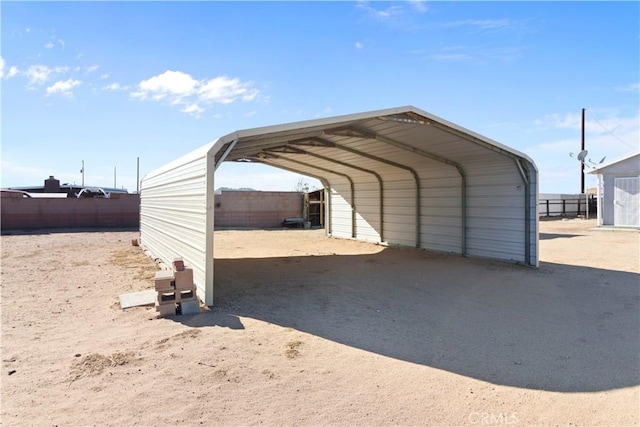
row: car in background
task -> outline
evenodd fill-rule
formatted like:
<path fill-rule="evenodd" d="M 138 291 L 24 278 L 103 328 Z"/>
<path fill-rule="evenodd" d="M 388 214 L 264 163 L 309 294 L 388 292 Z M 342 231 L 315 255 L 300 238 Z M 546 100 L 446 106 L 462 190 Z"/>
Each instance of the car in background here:
<path fill-rule="evenodd" d="M 24 198 L 32 198 L 31 194 L 25 191 L 19 190 L 2 189 L 1 191 L 3 195 L 4 194 L 12 195 L 21 196 Z"/>
<path fill-rule="evenodd" d="M 77 198 L 110 198 L 109 193 L 108 193 L 101 188 L 84 188 L 77 194 Z"/>

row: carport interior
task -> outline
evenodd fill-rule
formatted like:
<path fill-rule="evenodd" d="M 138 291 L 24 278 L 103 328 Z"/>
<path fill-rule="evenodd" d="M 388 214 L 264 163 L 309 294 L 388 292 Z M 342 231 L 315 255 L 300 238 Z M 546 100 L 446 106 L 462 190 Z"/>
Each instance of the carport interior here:
<path fill-rule="evenodd" d="M 327 233 L 332 236 L 395 245 L 507 260 L 535 265 L 536 261 L 531 255 L 531 195 L 535 193 L 535 166 L 526 156 L 412 107 L 395 109 L 237 132 L 222 138 L 214 146 L 216 166 L 225 161 L 261 163 L 319 179 L 327 191 Z"/>

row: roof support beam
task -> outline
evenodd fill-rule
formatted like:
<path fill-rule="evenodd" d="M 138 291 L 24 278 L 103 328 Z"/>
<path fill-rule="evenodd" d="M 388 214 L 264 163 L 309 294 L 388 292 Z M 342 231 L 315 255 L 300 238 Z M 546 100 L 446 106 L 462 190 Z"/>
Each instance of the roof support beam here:
<path fill-rule="evenodd" d="M 355 192 L 355 187 L 353 179 L 349 175 L 329 169 L 310 164 L 302 161 L 295 160 L 268 152 L 258 153 L 256 157 L 267 160 L 272 159 L 282 160 L 301 165 L 313 170 L 320 170 L 332 174 L 342 176 L 348 180 L 350 185 L 350 194 L 351 216 L 351 238 L 357 238 L 356 223 Z"/>
<path fill-rule="evenodd" d="M 360 156 L 398 168 L 405 170 L 411 173 L 414 179 L 416 188 L 415 195 L 416 236 L 415 237 L 416 243 L 416 248 L 421 248 L 421 185 L 419 176 L 415 170 L 408 166 L 398 163 L 345 146 L 336 144 L 329 141 L 326 141 L 320 138 L 312 138 L 316 141 L 325 141 L 327 146 L 349 152 L 356 155 Z"/>
<path fill-rule="evenodd" d="M 268 150 L 269 151 L 274 151 L 280 153 L 287 153 L 308 155 L 315 158 L 332 163 L 334 163 L 348 168 L 352 168 L 373 175 L 377 178 L 379 185 L 379 217 L 380 227 L 379 234 L 381 243 L 385 241 L 384 232 L 384 186 L 382 177 L 377 172 L 341 161 L 337 160 L 295 147 L 288 146 L 284 146 Z M 326 146 L 318 144 L 313 146 Z"/>
<path fill-rule="evenodd" d="M 215 160 L 214 171 L 222 164 L 238 142 L 238 139 L 236 138 L 228 144 L 226 149 L 223 152 L 220 157 Z"/>
<path fill-rule="evenodd" d="M 524 217 L 525 225 L 524 223 L 525 238 L 524 240 L 525 246 L 524 250 L 525 254 L 525 261 L 527 265 L 531 265 L 530 254 L 530 226 L 531 216 L 530 185 L 529 177 L 528 173 L 526 169 L 526 165 L 523 165 L 520 159 L 516 159 L 515 161 L 517 168 L 524 183 L 525 189 L 524 193 L 525 197 L 525 213 Z"/>
<path fill-rule="evenodd" d="M 413 153 L 448 165 L 456 168 L 461 178 L 461 251 L 462 255 L 466 255 L 467 249 L 466 235 L 467 223 L 466 204 L 467 196 L 465 171 L 459 163 L 443 157 L 409 145 L 393 139 L 379 135 L 357 126 L 350 126 L 327 131 L 325 132 L 342 136 L 356 137 L 366 139 L 373 139 Z M 427 122 L 422 122 L 419 124 L 431 125 L 431 121 Z M 414 117 L 410 116 L 414 120 L 418 119 Z"/>

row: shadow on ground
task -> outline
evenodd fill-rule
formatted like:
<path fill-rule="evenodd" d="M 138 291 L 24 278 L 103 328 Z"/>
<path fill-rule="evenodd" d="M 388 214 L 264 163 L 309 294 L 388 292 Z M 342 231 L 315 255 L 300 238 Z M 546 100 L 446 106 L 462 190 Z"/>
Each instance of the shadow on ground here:
<path fill-rule="evenodd" d="M 640 383 L 640 302 L 638 274 L 547 263 L 537 269 L 411 250 L 387 249 L 377 254 L 350 256 L 320 256 L 249 259 L 216 259 L 215 306 L 211 312 L 185 318 L 183 323 L 193 326 L 223 326 L 242 329 L 241 317 L 249 317 L 300 330 L 332 341 L 397 359 L 445 370 L 492 383 L 523 388 L 565 392 L 590 392 L 635 386 Z"/>
<path fill-rule="evenodd" d="M 539 239 L 542 240 L 548 240 L 560 238 L 568 238 L 579 237 L 582 235 L 570 234 L 566 234 L 546 233 L 539 233 Z"/>
<path fill-rule="evenodd" d="M 98 233 L 103 232 L 103 233 L 110 232 L 135 232 L 139 231 L 139 227 L 89 227 L 85 228 L 53 228 L 31 229 L 12 229 L 8 230 L 4 229 L 0 229 L 0 235 L 12 236 L 13 235 L 44 235 L 55 234 L 78 233 L 83 233 L 94 232 Z"/>

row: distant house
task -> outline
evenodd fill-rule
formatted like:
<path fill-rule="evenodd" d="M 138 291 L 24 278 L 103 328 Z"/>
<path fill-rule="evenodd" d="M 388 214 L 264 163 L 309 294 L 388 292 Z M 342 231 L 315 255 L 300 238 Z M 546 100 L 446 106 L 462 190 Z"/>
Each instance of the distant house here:
<path fill-rule="evenodd" d="M 45 197 L 52 197 L 53 194 L 60 193 L 67 195 L 70 197 L 75 197 L 81 190 L 85 189 L 96 188 L 95 186 L 89 186 L 64 183 L 60 185 L 60 181 L 53 176 L 49 176 L 49 178 L 45 180 L 43 186 L 35 186 L 9 187 L 2 190 L 14 190 L 26 192 L 35 197 L 45 193 L 49 195 Z M 123 188 L 119 189 L 117 188 L 99 187 L 107 193 L 115 193 L 128 194 L 127 190 Z"/>
<path fill-rule="evenodd" d="M 633 227 L 640 228 L 640 152 L 638 152 L 597 167 L 587 173 L 598 175 L 597 197 L 599 201 L 597 216 L 599 226 Z"/>

